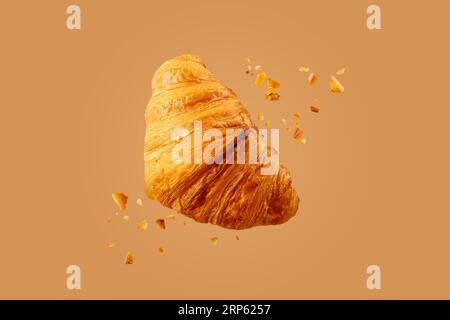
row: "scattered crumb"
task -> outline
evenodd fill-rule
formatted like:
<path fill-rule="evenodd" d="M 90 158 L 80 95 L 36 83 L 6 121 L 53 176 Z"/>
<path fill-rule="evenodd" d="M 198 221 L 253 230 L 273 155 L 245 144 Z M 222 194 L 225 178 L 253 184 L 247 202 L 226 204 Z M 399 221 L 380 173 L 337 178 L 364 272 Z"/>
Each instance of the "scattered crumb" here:
<path fill-rule="evenodd" d="M 251 59 L 247 57 L 246 59 L 245 59 L 247 64 L 250 65 L 251 63 Z"/>
<path fill-rule="evenodd" d="M 271 79 L 273 78 L 268 78 L 268 88 L 275 89 L 279 87 L 280 87 L 280 83 L 275 80 Z"/>
<path fill-rule="evenodd" d="M 143 206 L 143 202 L 141 198 L 138 198 L 136 201 L 137 205 L 142 206 Z"/>
<path fill-rule="evenodd" d="M 257 118 L 259 121 L 264 121 L 264 117 L 262 113 L 258 113 Z"/>
<path fill-rule="evenodd" d="M 302 129 L 298 128 L 297 127 L 293 135 L 294 139 L 298 141 L 302 141 L 301 140 L 303 136 L 304 132 Z"/>
<path fill-rule="evenodd" d="M 290 124 L 287 128 L 288 132 L 292 132 L 293 128 L 292 124 L 291 126 Z"/>
<path fill-rule="evenodd" d="M 310 75 L 308 77 L 308 82 L 311 86 L 312 85 L 316 82 L 317 78 L 317 77 L 314 73 L 310 73 Z"/>
<path fill-rule="evenodd" d="M 305 145 L 306 143 L 306 139 L 304 136 L 300 141 L 301 143 Z"/>
<path fill-rule="evenodd" d="M 320 109 L 320 108 L 313 105 L 311 106 L 310 107 L 311 112 L 315 113 L 319 113 Z"/>
<path fill-rule="evenodd" d="M 183 224 L 185 226 L 187 226 L 187 222 L 184 221 Z"/>
<path fill-rule="evenodd" d="M 161 254 L 162 252 L 163 254 L 164 250 L 163 246 L 159 246 L 158 250 Z"/>
<path fill-rule="evenodd" d="M 212 240 L 211 241 L 212 245 L 216 246 L 219 239 L 218 237 L 214 237 L 210 239 Z"/>
<path fill-rule="evenodd" d="M 164 218 L 167 220 L 172 220 L 176 219 L 176 216 L 174 215 L 169 215 Z"/>
<path fill-rule="evenodd" d="M 128 196 L 123 193 L 119 192 L 117 192 L 112 194 L 112 198 L 117 205 L 121 211 L 124 211 L 126 209 L 128 198 Z"/>
<path fill-rule="evenodd" d="M 146 230 L 148 227 L 148 222 L 147 220 L 143 220 L 138 224 L 137 228 L 141 230 Z"/>
<path fill-rule="evenodd" d="M 255 84 L 258 88 L 262 86 L 267 77 L 266 73 L 264 72 L 260 72 L 262 73 L 258 73 L 255 80 Z"/>
<path fill-rule="evenodd" d="M 107 223 L 111 223 L 111 219 L 108 218 L 107 221 Z"/>
<path fill-rule="evenodd" d="M 130 252 L 128 252 L 125 258 L 125 264 L 133 264 L 134 260 L 133 254 Z"/>
<path fill-rule="evenodd" d="M 237 234 L 235 237 L 236 240 L 240 240 L 240 238 Z"/>
<path fill-rule="evenodd" d="M 293 114 L 293 117 L 300 119 L 301 119 L 301 114 L 298 112 L 297 112 Z"/>
<path fill-rule="evenodd" d="M 107 248 L 111 248 L 115 247 L 115 243 L 114 242 L 110 242 L 108 243 L 107 244 Z"/>
<path fill-rule="evenodd" d="M 280 99 L 280 95 L 278 93 L 271 91 L 267 91 L 265 96 L 268 101 L 278 101 Z"/>
<path fill-rule="evenodd" d="M 337 93 L 343 93 L 344 91 L 344 87 L 334 76 L 330 76 L 330 88 L 332 92 Z"/>
<path fill-rule="evenodd" d="M 305 66 L 300 66 L 299 69 L 300 72 L 309 72 L 310 70 L 310 68 Z"/>
<path fill-rule="evenodd" d="M 287 120 L 284 118 L 282 118 L 281 121 L 284 125 L 285 124 L 287 123 Z"/>
<path fill-rule="evenodd" d="M 265 123 L 265 127 L 268 127 L 266 128 L 270 127 L 270 120 L 266 120 Z"/>
<path fill-rule="evenodd" d="M 345 73 L 346 69 L 347 68 L 343 68 L 339 69 L 337 72 L 336 70 L 336 75 L 343 75 Z"/>
<path fill-rule="evenodd" d="M 254 67 L 254 70 L 258 70 L 257 71 L 261 69 L 261 65 L 258 65 Z"/>
<path fill-rule="evenodd" d="M 131 218 L 127 215 L 125 215 L 121 218 L 125 221 L 128 222 L 130 219 Z"/>
<path fill-rule="evenodd" d="M 161 229 L 165 230 L 166 226 L 165 224 L 165 220 L 160 218 L 161 219 L 157 219 L 155 222 Z"/>

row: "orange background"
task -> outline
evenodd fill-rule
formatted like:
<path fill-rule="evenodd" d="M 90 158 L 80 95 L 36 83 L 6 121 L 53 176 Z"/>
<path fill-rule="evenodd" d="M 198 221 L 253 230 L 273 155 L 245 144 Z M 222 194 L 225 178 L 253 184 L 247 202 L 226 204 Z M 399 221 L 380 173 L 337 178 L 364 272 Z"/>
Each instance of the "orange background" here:
<path fill-rule="evenodd" d="M 450 7 L 447 1 L 374 1 L 381 6 L 383 31 L 369 31 L 366 27 L 366 8 L 373 1 L 77 1 L 82 11 L 82 31 L 68 31 L 65 26 L 67 1 L 3 1 L 0 9 L 2 114 L 1 138 L 2 218 L 0 225 L 0 298 L 148 298 L 152 299 L 225 298 L 289 299 L 312 298 L 450 298 L 449 207 L 448 95 L 449 53 L 447 17 Z M 283 226 L 260 227 L 238 232 L 198 223 L 178 215 L 165 231 L 157 229 L 152 220 L 174 212 L 144 197 L 143 164 L 144 110 L 151 95 L 151 76 L 163 61 L 183 53 L 197 53 L 222 82 L 234 90 L 255 119 L 259 111 L 281 130 L 281 160 L 289 167 L 302 204 L 298 215 Z M 254 79 L 244 73 L 248 56 L 282 84 L 280 102 L 267 102 L 253 84 Z M 279 119 L 291 119 L 294 112 L 302 112 L 307 144 L 303 146 L 292 139 Z M 113 191 L 123 191 L 130 196 L 128 223 L 115 216 L 116 208 L 110 197 Z M 82 290 L 66 290 L 66 266 L 77 263 L 82 269 Z M 382 290 L 366 289 L 366 267 L 372 263 L 382 267 Z M 343 95 L 329 93 L 327 77 L 343 66 L 348 70 L 339 78 L 347 89 Z M 300 65 L 308 65 L 319 76 L 315 87 L 307 88 L 306 75 L 297 71 Z M 320 114 L 313 114 L 307 109 L 314 98 L 319 98 Z M 144 218 L 152 222 L 148 231 L 137 230 L 136 224 Z M 134 265 L 122 263 L 127 251 L 135 253 Z M 209 241 L 214 235 L 220 238 L 216 248 Z M 136 198 L 144 198 L 144 207 L 136 206 Z M 114 249 L 105 248 L 109 240 L 117 243 Z M 163 255 L 157 251 L 160 244 L 167 249 Z"/>

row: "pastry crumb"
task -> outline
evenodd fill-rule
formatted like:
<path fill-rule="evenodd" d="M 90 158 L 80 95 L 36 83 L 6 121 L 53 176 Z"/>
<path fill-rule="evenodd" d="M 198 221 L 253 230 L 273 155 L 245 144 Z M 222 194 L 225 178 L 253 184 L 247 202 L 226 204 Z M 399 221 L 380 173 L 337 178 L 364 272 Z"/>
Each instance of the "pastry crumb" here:
<path fill-rule="evenodd" d="M 107 244 L 107 248 L 111 248 L 115 247 L 115 243 L 114 242 L 110 242 L 108 243 Z"/>
<path fill-rule="evenodd" d="M 300 141 L 303 137 L 304 131 L 301 129 L 300 128 L 296 128 L 296 130 L 294 132 L 293 136 L 295 140 Z"/>
<path fill-rule="evenodd" d="M 272 91 L 268 91 L 265 96 L 268 101 L 278 101 L 280 99 L 280 95 L 277 93 Z"/>
<path fill-rule="evenodd" d="M 308 77 L 308 82 L 310 85 L 314 85 L 315 81 L 316 83 L 317 77 L 314 73 L 310 73 L 310 75 Z"/>
<path fill-rule="evenodd" d="M 310 68 L 305 66 L 300 66 L 298 70 L 301 72 L 309 72 L 310 70 Z"/>
<path fill-rule="evenodd" d="M 165 220 L 160 218 L 161 219 L 158 219 L 154 222 L 163 230 L 167 229 L 166 228 Z"/>
<path fill-rule="evenodd" d="M 125 264 L 133 264 L 134 260 L 134 257 L 132 253 L 130 252 L 128 252 L 125 258 Z"/>
<path fill-rule="evenodd" d="M 258 73 L 255 80 L 255 84 L 258 88 L 262 86 L 267 77 L 266 73 L 264 72 L 260 72 L 262 73 Z"/>
<path fill-rule="evenodd" d="M 121 211 L 123 211 L 126 209 L 128 198 L 128 196 L 123 193 L 120 192 L 116 192 L 112 194 L 112 198 Z"/>
<path fill-rule="evenodd" d="M 125 215 L 121 218 L 125 221 L 128 222 L 130 219 L 131 218 L 127 215 Z"/>
<path fill-rule="evenodd" d="M 347 68 L 343 68 L 339 69 L 337 72 L 336 70 L 336 75 L 343 75 L 345 73 L 346 69 Z"/>
<path fill-rule="evenodd" d="M 264 117 L 262 113 L 258 113 L 257 118 L 259 121 L 264 121 Z"/>
<path fill-rule="evenodd" d="M 164 247 L 163 246 L 159 246 L 158 249 L 158 250 L 160 253 L 164 253 Z"/>
<path fill-rule="evenodd" d="M 344 87 L 334 76 L 330 76 L 330 88 L 333 93 L 343 93 L 344 91 Z"/>
<path fill-rule="evenodd" d="M 237 234 L 235 237 L 236 240 L 240 240 L 240 238 Z"/>
<path fill-rule="evenodd" d="M 137 228 L 141 230 L 146 230 L 148 227 L 148 222 L 147 220 L 143 220 L 138 224 Z"/>
<path fill-rule="evenodd" d="M 276 89 L 280 87 L 280 83 L 277 81 L 269 77 L 267 80 L 268 82 L 268 88 L 275 89 Z"/>
<path fill-rule="evenodd" d="M 219 239 L 219 238 L 215 236 L 216 237 L 212 237 L 211 240 L 211 242 L 213 246 L 216 246 Z"/>
<path fill-rule="evenodd" d="M 139 197 L 136 201 L 137 205 L 142 206 L 143 206 L 143 200 L 140 198 Z"/>
<path fill-rule="evenodd" d="M 319 113 L 320 109 L 319 107 L 312 105 L 310 107 L 311 112 L 315 113 Z"/>

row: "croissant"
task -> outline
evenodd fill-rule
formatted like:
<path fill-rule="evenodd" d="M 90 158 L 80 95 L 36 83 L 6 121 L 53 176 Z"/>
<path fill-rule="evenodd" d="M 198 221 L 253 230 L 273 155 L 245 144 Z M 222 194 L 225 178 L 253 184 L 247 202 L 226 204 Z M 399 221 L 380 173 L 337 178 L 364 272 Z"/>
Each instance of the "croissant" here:
<path fill-rule="evenodd" d="M 146 193 L 149 198 L 158 200 L 161 204 L 194 219 L 198 222 L 210 223 L 231 229 L 244 229 L 262 225 L 274 225 L 284 223 L 297 213 L 299 200 L 287 168 L 281 163 L 274 174 L 261 174 L 261 169 L 265 166 L 264 162 L 250 163 L 249 154 L 255 148 L 250 135 L 243 138 L 246 154 L 244 163 L 235 164 L 224 163 L 224 156 L 214 154 L 212 158 L 213 162 L 176 163 L 173 158 L 174 150 L 180 140 L 186 140 L 188 147 L 195 155 L 198 149 L 206 148 L 209 142 L 203 142 L 191 145 L 192 137 L 196 140 L 195 123 L 201 122 L 203 130 L 213 129 L 220 133 L 234 129 L 239 130 L 258 129 L 252 121 L 248 112 L 242 105 L 233 91 L 222 85 L 208 69 L 199 57 L 192 55 L 182 55 L 163 63 L 154 74 L 152 81 L 152 95 L 145 112 L 146 131 L 144 152 Z M 229 152 L 238 151 L 238 140 L 234 138 L 220 143 Z M 268 149 L 268 154 L 275 152 L 269 145 L 265 146 L 258 140 L 256 145 Z M 184 128 L 183 134 L 177 135 L 177 128 Z M 233 152 L 231 161 L 236 159 Z"/>

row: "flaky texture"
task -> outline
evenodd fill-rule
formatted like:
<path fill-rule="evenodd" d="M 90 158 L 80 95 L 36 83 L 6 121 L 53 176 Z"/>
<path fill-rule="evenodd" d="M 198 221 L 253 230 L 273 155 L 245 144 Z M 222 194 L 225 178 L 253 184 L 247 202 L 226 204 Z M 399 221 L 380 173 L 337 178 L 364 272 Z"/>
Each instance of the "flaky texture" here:
<path fill-rule="evenodd" d="M 210 223 L 233 229 L 244 229 L 260 225 L 271 225 L 284 223 L 297 213 L 299 199 L 293 187 L 289 171 L 281 164 L 276 175 L 260 175 L 261 164 L 175 164 L 171 157 L 172 150 L 178 142 L 171 140 L 172 132 L 175 128 L 182 127 L 188 129 L 192 134 L 195 121 L 202 121 L 203 130 L 216 128 L 224 132 L 226 128 L 257 129 L 246 110 L 241 104 L 232 90 L 222 85 L 206 67 L 199 57 L 191 55 L 183 55 L 167 61 L 161 65 L 154 75 L 152 82 L 152 96 L 145 113 L 146 128 L 144 156 L 146 189 L 147 196 L 199 222 Z M 246 141 L 247 152 L 250 144 Z M 207 146 L 208 141 L 202 143 Z"/>

